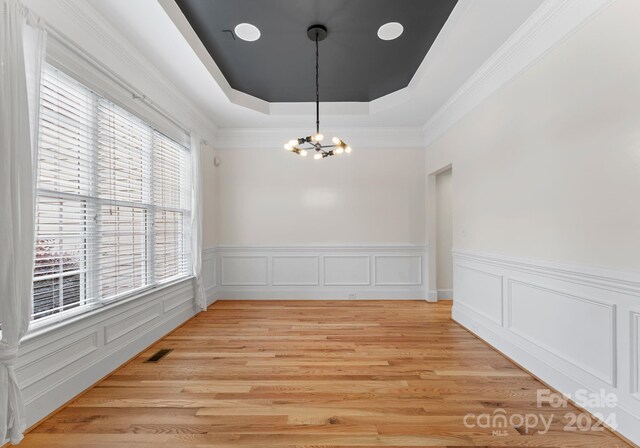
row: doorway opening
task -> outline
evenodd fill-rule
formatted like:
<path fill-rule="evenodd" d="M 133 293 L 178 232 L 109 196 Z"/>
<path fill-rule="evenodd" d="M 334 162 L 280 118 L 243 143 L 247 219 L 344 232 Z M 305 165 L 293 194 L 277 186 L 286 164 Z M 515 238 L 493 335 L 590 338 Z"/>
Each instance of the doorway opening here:
<path fill-rule="evenodd" d="M 453 170 L 451 164 L 428 175 L 427 182 L 427 219 L 429 254 L 428 273 L 428 293 L 427 300 L 434 302 L 440 300 L 453 299 L 453 259 L 452 255 L 453 245 Z"/>
<path fill-rule="evenodd" d="M 453 217 L 452 208 L 452 170 L 450 167 L 436 175 L 436 253 L 436 282 L 437 300 L 453 299 L 453 289 L 452 230 L 452 221 Z"/>

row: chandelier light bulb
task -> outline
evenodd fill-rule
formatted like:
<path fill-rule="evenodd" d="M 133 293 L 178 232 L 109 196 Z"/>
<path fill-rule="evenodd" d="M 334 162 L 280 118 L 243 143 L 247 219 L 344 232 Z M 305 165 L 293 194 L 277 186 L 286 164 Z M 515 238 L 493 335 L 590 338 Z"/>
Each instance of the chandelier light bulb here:
<path fill-rule="evenodd" d="M 333 137 L 332 139 L 332 143 L 335 145 L 337 145 L 342 141 L 337 137 Z"/>
<path fill-rule="evenodd" d="M 324 138 L 323 134 L 319 133 L 315 135 L 315 141 L 320 142 L 324 139 Z"/>
<path fill-rule="evenodd" d="M 336 154 L 342 154 L 344 151 L 344 149 L 340 146 L 338 146 L 335 151 Z"/>
<path fill-rule="evenodd" d="M 349 146 L 346 146 L 345 151 L 346 153 L 350 153 L 352 150 L 353 149 Z"/>
<path fill-rule="evenodd" d="M 284 145 L 284 148 L 289 151 L 290 151 L 294 148 L 288 143 Z"/>
<path fill-rule="evenodd" d="M 293 147 L 293 146 L 297 145 L 298 141 L 297 140 L 293 140 L 293 139 L 289 141 L 288 144 Z"/>
<path fill-rule="evenodd" d="M 305 151 L 304 149 L 300 151 L 300 155 L 304 157 L 306 157 L 308 153 L 306 149 Z"/>
<path fill-rule="evenodd" d="M 322 158 L 322 154 L 321 153 L 317 153 L 314 155 L 314 159 L 318 160 Z"/>

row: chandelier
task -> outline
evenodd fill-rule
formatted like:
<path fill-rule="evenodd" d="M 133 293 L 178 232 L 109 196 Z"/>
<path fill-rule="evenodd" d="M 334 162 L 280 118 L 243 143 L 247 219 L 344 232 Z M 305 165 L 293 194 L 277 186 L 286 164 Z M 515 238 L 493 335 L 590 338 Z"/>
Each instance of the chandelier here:
<path fill-rule="evenodd" d="M 307 35 L 310 40 L 315 41 L 316 55 L 316 79 L 316 132 L 314 135 L 291 140 L 284 145 L 285 149 L 304 157 L 308 156 L 308 151 L 315 151 L 314 159 L 319 159 L 351 152 L 352 148 L 338 137 L 333 137 L 330 145 L 323 145 L 324 136 L 320 133 L 319 118 L 319 42 L 323 40 L 327 37 L 327 29 L 322 25 L 313 25 L 307 31 Z"/>

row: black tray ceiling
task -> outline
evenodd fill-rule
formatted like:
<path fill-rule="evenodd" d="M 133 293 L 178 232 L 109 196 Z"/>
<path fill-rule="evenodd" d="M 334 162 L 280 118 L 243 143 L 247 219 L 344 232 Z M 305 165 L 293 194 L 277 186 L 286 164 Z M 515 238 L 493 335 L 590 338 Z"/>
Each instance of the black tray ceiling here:
<path fill-rule="evenodd" d="M 315 101 L 315 44 L 306 37 L 306 29 L 317 22 L 328 27 L 328 38 L 320 43 L 320 101 L 349 102 L 367 102 L 388 94 L 407 86 L 448 18 L 458 0 L 175 0 L 209 53 L 233 88 L 269 102 L 302 102 Z M 261 39 L 247 43 L 228 32 L 244 21 L 260 28 Z M 382 41 L 377 36 L 378 27 L 388 22 L 400 22 L 404 27 L 403 35 L 392 41 Z"/>

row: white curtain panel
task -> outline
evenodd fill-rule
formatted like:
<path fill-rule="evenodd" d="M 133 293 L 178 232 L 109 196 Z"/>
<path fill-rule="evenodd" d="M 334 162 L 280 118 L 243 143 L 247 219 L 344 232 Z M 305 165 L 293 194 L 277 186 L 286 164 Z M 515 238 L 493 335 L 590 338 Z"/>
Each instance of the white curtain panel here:
<path fill-rule="evenodd" d="M 207 309 L 207 300 L 202 279 L 202 261 L 203 209 L 203 174 L 201 152 L 201 147 L 202 143 L 199 136 L 191 132 L 192 179 L 191 180 L 192 197 L 191 220 L 191 227 L 190 231 L 193 274 L 195 278 L 195 285 L 194 285 L 196 305 L 203 310 Z"/>
<path fill-rule="evenodd" d="M 0 246 L 2 253 L 0 260 L 0 321 L 1 325 L 0 356 L 0 444 L 7 438 L 14 444 L 21 442 L 26 425 L 26 417 L 20 389 L 16 379 L 14 368 L 20 341 L 28 330 L 32 308 L 32 283 L 34 256 L 34 226 L 38 123 L 41 69 L 43 64 L 46 34 L 42 23 L 17 0 L 0 0 Z"/>

